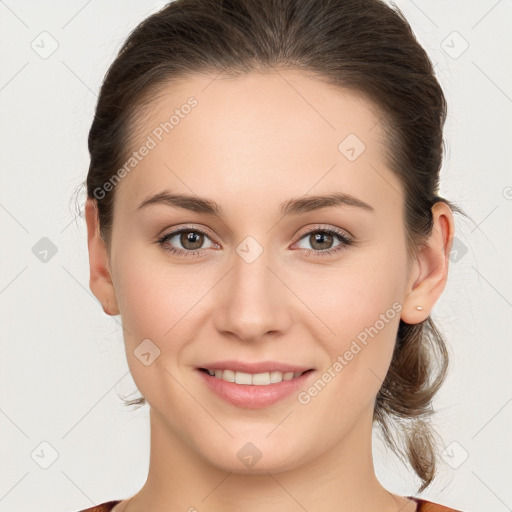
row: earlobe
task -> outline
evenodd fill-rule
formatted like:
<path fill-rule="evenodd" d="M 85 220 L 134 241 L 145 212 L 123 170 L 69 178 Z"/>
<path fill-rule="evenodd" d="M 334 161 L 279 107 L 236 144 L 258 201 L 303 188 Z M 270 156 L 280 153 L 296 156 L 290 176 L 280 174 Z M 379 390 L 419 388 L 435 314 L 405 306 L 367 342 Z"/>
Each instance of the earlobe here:
<path fill-rule="evenodd" d="M 95 199 L 87 198 L 85 209 L 85 214 L 87 226 L 89 258 L 90 276 L 89 285 L 92 292 L 102 305 L 104 312 L 109 315 L 115 315 L 119 314 L 118 306 L 109 268 L 109 258 L 107 249 L 104 241 L 100 234 L 97 208 Z"/>
<path fill-rule="evenodd" d="M 412 269 L 403 305 L 401 318 L 405 323 L 414 324 L 422 322 L 429 316 L 432 309 L 444 290 L 448 275 L 449 258 L 454 236 L 454 224 L 453 215 L 450 207 L 443 202 L 437 202 L 432 206 L 433 226 L 431 234 L 425 242 L 425 246 L 419 248 Z"/>

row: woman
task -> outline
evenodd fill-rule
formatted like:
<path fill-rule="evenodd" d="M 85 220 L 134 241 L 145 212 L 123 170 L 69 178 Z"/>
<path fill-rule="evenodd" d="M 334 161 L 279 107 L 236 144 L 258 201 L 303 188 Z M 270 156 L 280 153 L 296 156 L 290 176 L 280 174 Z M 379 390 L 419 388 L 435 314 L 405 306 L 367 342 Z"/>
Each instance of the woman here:
<path fill-rule="evenodd" d="M 248 507 L 251 511 L 437 512 L 454 510 L 430 501 L 389 493 L 376 478 L 372 460 L 372 427 L 379 425 L 388 444 L 416 471 L 423 491 L 436 477 L 436 434 L 428 422 L 433 398 L 446 376 L 448 360 L 445 342 L 429 316 L 445 286 L 454 231 L 453 211 L 464 212 L 438 194 L 446 103 L 430 62 L 400 11 L 378 0 L 177 0 L 142 22 L 128 38 L 104 79 L 89 137 L 91 161 L 87 181 L 86 215 L 90 264 L 90 287 L 109 315 L 121 314 L 128 365 L 142 397 L 129 403 L 150 405 L 151 446 L 149 475 L 143 489 L 128 499 L 114 500 L 86 510 L 122 512 L 184 510 L 230 511 Z"/>

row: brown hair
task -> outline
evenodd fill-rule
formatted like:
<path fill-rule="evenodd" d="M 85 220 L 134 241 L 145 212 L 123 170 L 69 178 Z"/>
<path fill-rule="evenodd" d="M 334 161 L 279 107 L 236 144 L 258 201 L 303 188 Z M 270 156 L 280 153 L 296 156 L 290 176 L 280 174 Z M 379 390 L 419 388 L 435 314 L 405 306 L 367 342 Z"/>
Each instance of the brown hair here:
<path fill-rule="evenodd" d="M 466 216 L 462 209 L 438 195 L 439 177 L 444 147 L 443 130 L 446 114 L 446 101 L 427 54 L 418 42 L 401 11 L 378 0 L 176 0 L 143 21 L 131 32 L 108 71 L 102 84 L 89 137 L 90 165 L 86 181 L 87 196 L 96 200 L 102 237 L 110 248 L 114 189 L 100 198 L 94 193 L 111 179 L 130 154 L 130 143 L 146 105 L 150 104 L 154 94 L 173 81 L 197 74 L 229 74 L 236 76 L 255 70 L 294 68 L 311 74 L 327 83 L 361 93 L 382 116 L 379 122 L 386 137 L 387 165 L 400 178 L 404 192 L 404 216 L 409 254 L 413 256 L 431 232 L 433 221 L 431 207 L 442 200 L 454 211 Z M 386 442 L 404 462 L 408 461 L 422 481 L 418 491 L 422 491 L 433 481 L 436 471 L 435 431 L 429 423 L 433 398 L 445 379 L 448 367 L 448 353 L 443 337 L 429 317 L 419 324 L 410 325 L 400 321 L 392 362 L 375 402 L 374 419 L 381 427 Z M 126 403 L 143 405 L 146 400 L 142 397 Z M 399 443 L 392 438 L 397 431 Z"/>

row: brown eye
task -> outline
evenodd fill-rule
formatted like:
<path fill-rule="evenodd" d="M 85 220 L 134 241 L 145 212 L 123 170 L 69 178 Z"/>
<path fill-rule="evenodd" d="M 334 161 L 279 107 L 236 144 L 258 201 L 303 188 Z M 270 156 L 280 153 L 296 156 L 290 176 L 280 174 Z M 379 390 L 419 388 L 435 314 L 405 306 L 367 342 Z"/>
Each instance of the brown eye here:
<path fill-rule="evenodd" d="M 334 239 L 333 235 L 329 233 L 325 232 L 316 232 L 309 235 L 309 240 L 311 245 L 314 249 L 323 250 L 330 249 L 333 243 Z"/>
<path fill-rule="evenodd" d="M 336 229 L 328 228 L 322 228 L 308 232 L 298 241 L 299 248 L 306 249 L 311 256 L 332 255 L 355 243 L 354 240 L 343 232 Z M 300 245 L 305 242 L 310 245 L 311 249 Z M 336 244 L 336 240 L 339 242 Z"/>
<path fill-rule="evenodd" d="M 185 231 L 187 232 L 182 232 L 180 238 L 180 242 L 185 249 L 189 250 L 193 250 L 200 249 L 204 241 L 205 236 L 201 233 L 196 231 Z"/>
<path fill-rule="evenodd" d="M 186 228 L 184 229 L 176 230 L 163 236 L 157 241 L 165 250 L 175 254 L 186 256 L 195 256 L 199 254 L 201 250 L 214 247 L 215 244 L 212 243 L 209 236 L 201 230 L 196 228 Z M 205 242 L 209 242 L 211 244 L 204 246 Z"/>

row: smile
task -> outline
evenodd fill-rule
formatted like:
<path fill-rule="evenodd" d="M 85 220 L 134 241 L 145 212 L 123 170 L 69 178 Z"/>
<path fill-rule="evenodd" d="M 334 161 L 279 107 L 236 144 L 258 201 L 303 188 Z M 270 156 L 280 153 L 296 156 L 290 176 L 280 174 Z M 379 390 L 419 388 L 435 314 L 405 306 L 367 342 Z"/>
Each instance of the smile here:
<path fill-rule="evenodd" d="M 276 371 L 253 374 L 239 371 L 229 370 L 231 369 L 219 370 L 208 369 L 200 368 L 201 371 L 206 372 L 210 375 L 228 382 L 244 385 L 258 385 L 260 386 L 278 383 L 300 377 L 304 372 L 286 372 Z"/>
<path fill-rule="evenodd" d="M 280 401 L 295 395 L 309 383 L 316 373 L 313 369 L 302 372 L 284 372 L 276 371 L 254 374 L 229 370 L 208 370 L 204 368 L 197 368 L 196 372 L 208 389 L 220 398 L 237 407 L 253 409 L 268 407 Z"/>

